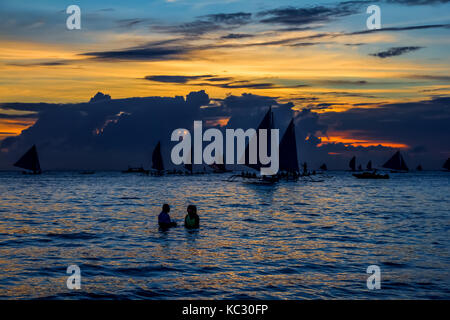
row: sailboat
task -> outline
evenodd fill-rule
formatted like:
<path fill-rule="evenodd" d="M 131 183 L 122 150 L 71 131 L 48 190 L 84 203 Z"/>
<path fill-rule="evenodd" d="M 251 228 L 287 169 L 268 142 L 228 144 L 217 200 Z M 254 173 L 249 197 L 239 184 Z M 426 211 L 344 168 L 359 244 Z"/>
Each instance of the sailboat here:
<path fill-rule="evenodd" d="M 366 169 L 369 171 L 373 170 L 372 167 L 372 161 L 370 160 L 367 164 Z"/>
<path fill-rule="evenodd" d="M 30 171 L 25 171 L 22 173 L 27 174 L 40 174 L 42 173 L 36 146 L 34 144 L 13 166 L 18 167 Z"/>
<path fill-rule="evenodd" d="M 152 171 L 152 175 L 158 176 L 162 176 L 164 173 L 164 165 L 162 156 L 161 151 L 161 144 L 159 140 L 153 151 L 152 156 L 152 169 L 156 171 Z"/>
<path fill-rule="evenodd" d="M 256 131 L 256 137 L 253 138 L 258 138 L 260 128 L 261 129 L 267 129 L 267 141 L 268 139 L 267 148 L 268 154 L 272 153 L 271 152 L 271 129 L 274 129 L 274 121 L 272 109 L 270 106 L 268 111 L 261 122 Z M 278 177 L 276 175 L 270 176 L 265 175 L 259 178 L 255 175 L 249 174 L 245 174 L 241 176 L 243 177 L 245 183 L 258 184 L 272 184 L 278 181 Z M 258 158 L 256 164 L 246 163 L 245 165 L 253 169 L 258 170 L 263 166 L 259 161 Z M 246 146 L 245 155 L 245 159 L 249 162 L 250 156 L 250 143 Z M 259 142 L 257 145 L 257 154 L 259 154 Z"/>
<path fill-rule="evenodd" d="M 327 171 L 327 166 L 325 163 L 320 166 L 320 170 L 325 171 Z"/>
<path fill-rule="evenodd" d="M 416 168 L 416 171 L 423 171 L 423 168 L 420 163 Z"/>
<path fill-rule="evenodd" d="M 297 153 L 297 145 L 296 140 L 294 119 L 292 119 L 289 124 L 281 140 L 279 148 L 279 169 L 281 172 L 280 176 L 289 179 L 297 179 L 299 172 L 299 167 Z"/>
<path fill-rule="evenodd" d="M 191 150 L 189 152 L 189 157 L 191 160 L 189 164 L 187 163 L 184 164 L 184 168 L 189 171 L 185 174 L 191 174 L 192 176 L 193 172 L 193 164 L 192 164 L 194 159 L 193 154 L 193 147 L 191 144 Z"/>
<path fill-rule="evenodd" d="M 408 167 L 401 154 L 399 150 L 382 166 L 384 168 L 393 170 L 393 172 L 407 172 L 409 171 Z"/>
<path fill-rule="evenodd" d="M 448 158 L 445 163 L 444 162 L 443 168 L 447 170 L 445 171 L 450 171 L 450 158 Z"/>
<path fill-rule="evenodd" d="M 349 168 L 350 166 L 351 171 L 356 171 L 356 158 L 357 157 L 353 156 L 349 163 Z"/>

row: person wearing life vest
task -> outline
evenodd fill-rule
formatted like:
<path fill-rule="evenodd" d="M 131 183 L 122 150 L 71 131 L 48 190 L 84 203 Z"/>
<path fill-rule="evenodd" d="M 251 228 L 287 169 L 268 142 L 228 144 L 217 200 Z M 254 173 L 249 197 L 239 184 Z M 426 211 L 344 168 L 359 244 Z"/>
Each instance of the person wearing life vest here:
<path fill-rule="evenodd" d="M 185 227 L 189 229 L 194 229 L 199 228 L 199 217 L 197 213 L 197 209 L 195 205 L 189 205 L 187 208 L 187 213 L 188 213 L 185 218 Z"/>

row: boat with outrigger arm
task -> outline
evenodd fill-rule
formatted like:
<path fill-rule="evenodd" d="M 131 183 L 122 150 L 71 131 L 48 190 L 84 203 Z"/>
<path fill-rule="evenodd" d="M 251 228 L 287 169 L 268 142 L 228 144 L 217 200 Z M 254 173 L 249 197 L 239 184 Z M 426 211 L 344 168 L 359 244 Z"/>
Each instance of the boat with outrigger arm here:
<path fill-rule="evenodd" d="M 260 176 L 255 173 L 246 172 L 242 172 L 239 174 L 230 176 L 226 181 L 231 182 L 241 181 L 246 184 L 263 185 L 273 185 L 280 181 L 291 181 L 295 182 L 301 180 L 312 182 L 321 182 L 324 180 L 317 180 L 313 178 L 311 173 L 308 173 L 305 162 L 303 173 L 300 173 L 297 148 L 294 119 L 291 120 L 279 144 L 279 172 L 274 175 L 262 175 Z M 269 134 L 271 133 L 271 129 L 275 129 L 273 113 L 271 107 L 270 107 L 257 129 L 256 134 L 259 142 L 259 129 L 266 129 Z M 258 161 L 254 164 L 250 164 L 246 163 L 245 166 L 255 170 L 260 170 L 263 165 Z M 249 159 L 249 143 L 246 148 L 245 153 L 245 159 Z M 268 151 L 270 154 L 270 145 L 268 142 Z M 270 135 L 266 138 L 270 141 Z"/>
<path fill-rule="evenodd" d="M 409 171 L 408 167 L 403 157 L 399 151 L 398 151 L 385 163 L 381 166 L 385 169 L 389 169 L 393 173 L 401 173 Z M 387 173 L 383 174 L 377 173 L 377 170 L 372 168 L 372 163 L 370 160 L 367 166 L 367 171 L 360 173 L 354 173 L 353 176 L 359 179 L 388 179 L 390 178 Z"/>

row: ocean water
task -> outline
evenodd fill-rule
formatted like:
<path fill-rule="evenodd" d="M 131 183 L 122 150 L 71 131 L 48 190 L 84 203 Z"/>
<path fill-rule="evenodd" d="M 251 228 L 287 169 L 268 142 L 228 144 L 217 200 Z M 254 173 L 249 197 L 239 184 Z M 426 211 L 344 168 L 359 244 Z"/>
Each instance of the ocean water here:
<path fill-rule="evenodd" d="M 151 177 L 113 172 L 100 172 L 93 175 L 81 175 L 76 172 L 52 172 L 37 176 L 27 176 L 14 172 L 2 172 L 0 176 L 0 298 L 25 299 L 274 299 L 450 299 L 450 218 L 449 213 L 450 173 L 434 172 L 391 174 L 391 180 L 358 180 L 346 172 L 329 172 L 322 182 L 282 182 L 274 186 L 260 186 L 225 182 L 226 175 L 215 175 Z M 171 216 L 181 224 L 188 204 L 197 205 L 202 227 L 197 231 L 187 231 L 182 226 L 162 232 L 157 228 L 157 216 L 164 201 L 172 205 Z M 81 270 L 81 290 L 69 290 L 66 286 L 67 266 L 77 264 Z M 366 285 L 368 265 L 379 265 L 381 272 L 381 290 L 369 290 Z"/>

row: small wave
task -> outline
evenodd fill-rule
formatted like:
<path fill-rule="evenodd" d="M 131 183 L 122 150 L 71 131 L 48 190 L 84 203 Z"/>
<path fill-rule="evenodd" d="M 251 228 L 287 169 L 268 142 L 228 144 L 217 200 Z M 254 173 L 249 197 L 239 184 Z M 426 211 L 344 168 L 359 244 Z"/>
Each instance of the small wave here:
<path fill-rule="evenodd" d="M 145 266 L 141 267 L 119 268 L 114 269 L 114 273 L 115 272 L 127 275 L 138 276 L 148 276 L 149 273 L 155 273 L 167 271 L 179 271 L 178 269 L 164 266 Z"/>
<path fill-rule="evenodd" d="M 296 202 L 292 204 L 295 206 L 306 206 L 310 204 L 306 203 L 300 202 Z"/>
<path fill-rule="evenodd" d="M 54 238 L 62 239 L 77 240 L 85 240 L 98 238 L 98 236 L 94 234 L 85 232 L 80 232 L 76 233 L 49 233 L 48 232 L 47 237 Z"/>
<path fill-rule="evenodd" d="M 397 267 L 405 267 L 408 265 L 404 263 L 399 263 L 387 261 L 381 263 L 386 266 Z"/>

